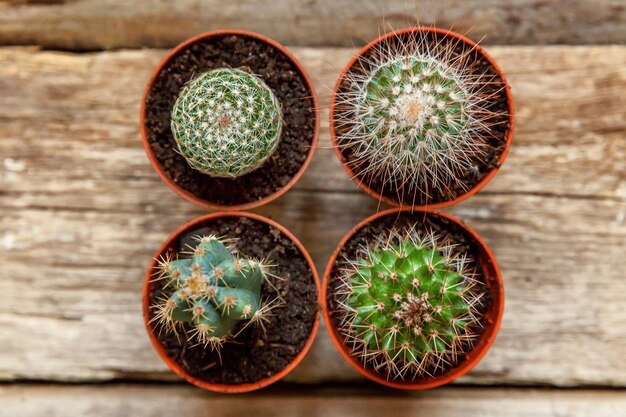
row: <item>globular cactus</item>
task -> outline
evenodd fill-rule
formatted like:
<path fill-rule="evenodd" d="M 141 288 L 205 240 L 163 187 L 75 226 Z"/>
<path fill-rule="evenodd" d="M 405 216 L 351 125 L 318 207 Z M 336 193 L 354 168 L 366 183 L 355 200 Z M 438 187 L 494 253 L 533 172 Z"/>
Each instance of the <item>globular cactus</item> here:
<path fill-rule="evenodd" d="M 170 296 L 160 299 L 152 306 L 155 312 L 153 319 L 162 329 L 177 333 L 183 330 L 190 341 L 218 350 L 226 340 L 233 336 L 233 331 L 239 322 L 247 321 L 246 326 L 251 323 L 263 323 L 274 304 L 270 303 L 264 305 L 261 301 L 261 287 L 267 274 L 267 265 L 259 261 L 238 257 L 231 248 L 227 247 L 224 241 L 212 236 L 201 237 L 190 258 L 177 260 L 163 259 L 159 262 L 159 279 L 167 280 L 164 288 L 172 287 Z"/>
<path fill-rule="evenodd" d="M 467 179 L 478 175 L 478 161 L 490 151 L 488 140 L 494 133 L 489 129 L 501 113 L 493 110 L 493 102 L 499 89 L 485 89 L 494 79 L 473 67 L 477 64 L 470 57 L 473 50 L 453 39 L 431 39 L 427 33 L 416 31 L 405 36 L 384 40 L 369 50 L 344 77 L 344 83 L 335 96 L 334 123 L 339 149 L 350 148 L 352 168 L 366 184 L 378 182 L 399 193 L 398 199 L 405 199 L 407 192 L 414 201 L 428 202 L 435 189 L 446 195 L 457 188 L 467 191 Z"/>
<path fill-rule="evenodd" d="M 180 153 L 185 157 L 190 166 L 199 171 L 215 177 L 235 178 L 259 168 L 275 151 L 279 143 L 282 130 L 281 106 L 275 95 L 260 77 L 240 69 L 221 68 L 204 73 L 189 82 L 181 91 L 174 105 L 171 116 L 171 129 Z"/>
<path fill-rule="evenodd" d="M 351 260 L 342 277 L 339 307 L 341 319 L 339 329 L 363 363 L 387 374 L 390 379 L 410 379 L 431 376 L 457 364 L 460 357 L 470 349 L 480 333 L 482 314 L 479 307 L 483 296 L 483 285 L 476 278 L 474 269 L 468 268 L 469 261 L 448 239 L 431 232 L 424 234 L 411 230 L 401 233 L 392 232 L 387 239 L 379 241 L 370 248 L 362 248 L 357 259 Z"/>

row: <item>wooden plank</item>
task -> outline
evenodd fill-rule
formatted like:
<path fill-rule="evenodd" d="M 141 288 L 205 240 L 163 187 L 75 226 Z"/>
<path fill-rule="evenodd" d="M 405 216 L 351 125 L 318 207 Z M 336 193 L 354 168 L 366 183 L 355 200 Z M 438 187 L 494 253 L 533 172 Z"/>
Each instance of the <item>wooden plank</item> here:
<path fill-rule="evenodd" d="M 195 0 L 129 2 L 122 0 L 0 0 L 0 44 L 11 45 L 31 44 L 71 50 L 153 47 L 172 47 L 188 37 L 208 30 L 232 27 L 257 31 L 289 45 L 327 46 L 346 46 L 359 45 L 376 37 L 380 31 L 412 25 L 419 19 L 422 23 L 454 28 L 461 33 L 469 32 L 473 38 L 496 44 L 575 44 L 622 43 L 626 41 L 626 8 L 622 0 L 569 0 L 565 6 L 560 2 L 528 0 L 512 0 L 505 2 L 497 0 L 384 0 L 327 0 L 305 1 L 281 0 L 248 0 L 199 2 Z"/>
<path fill-rule="evenodd" d="M 0 380 L 39 379 L 82 381 L 130 378 L 175 379 L 152 352 L 140 316 L 140 292 L 143 270 L 154 250 L 171 229 L 203 212 L 180 199 L 159 182 L 141 148 L 137 126 L 139 99 L 145 80 L 164 51 L 129 51 L 78 55 L 17 48 L 0 49 L 0 183 L 0 263 L 3 273 L 0 282 Z M 486 359 L 460 383 L 481 384 L 626 385 L 626 326 L 621 314 L 626 301 L 625 261 L 626 243 L 626 153 L 623 92 L 626 81 L 626 47 L 494 47 L 489 49 L 508 72 L 518 105 L 519 124 L 512 153 L 501 173 L 485 190 L 453 210 L 485 236 L 502 266 L 508 296 L 502 332 Z M 331 153 L 325 116 L 321 143 L 311 167 L 293 191 L 258 211 L 274 218 L 294 231 L 309 249 L 320 271 L 338 240 L 352 225 L 377 209 L 377 203 L 356 190 Z M 336 353 L 322 328 L 311 353 L 289 379 L 296 382 L 344 381 L 359 379 Z M 344 63 L 354 50 L 297 48 L 295 52 L 311 72 L 320 93 L 335 80 L 338 69 L 327 62 Z M 322 93 L 324 108 L 330 94 Z"/>
<path fill-rule="evenodd" d="M 3 379 L 28 378 L 76 380 L 149 377 L 165 369 L 150 347 L 140 319 L 140 294 L 142 273 L 153 251 L 168 232 L 197 213 L 190 207 L 178 214 L 158 209 L 150 213 L 102 212 L 91 210 L 23 209 L 5 212 L 0 223 L 6 255 L 2 261 L 3 269 L 11 272 L 0 283 L 4 301 L 0 307 L 0 367 Z M 463 381 L 469 383 L 624 385 L 625 328 L 622 316 L 626 298 L 626 283 L 623 279 L 626 230 L 623 224 L 617 224 L 614 217 L 626 209 L 625 203 L 516 195 L 481 195 L 454 210 L 486 237 L 502 266 L 507 294 L 507 306 L 501 334 L 485 360 Z M 293 192 L 278 203 L 262 210 L 292 229 L 308 247 L 320 270 L 335 244 L 348 227 L 373 211 L 372 201 L 359 194 Z M 305 382 L 357 379 L 335 353 L 323 329 L 310 355 L 294 374 L 292 381 Z M 316 207 L 312 218 L 304 211 L 305 207 Z"/>
<path fill-rule="evenodd" d="M 31 49 L 0 48 L 0 92 L 0 115 L 3 119 L 0 132 L 6 155 L 19 161 L 16 166 L 9 164 L 4 173 L 4 192 L 22 192 L 19 204 L 32 204 L 45 198 L 48 207 L 95 207 L 130 211 L 140 209 L 142 194 L 154 191 L 156 180 L 137 141 L 138 102 L 151 71 L 164 55 L 163 51 L 131 51 L 77 55 L 35 51 Z M 626 131 L 623 110 L 626 106 L 626 46 L 605 47 L 490 47 L 489 51 L 503 67 L 511 83 L 517 109 L 517 127 L 512 150 L 502 170 L 489 186 L 488 191 L 610 198 L 620 200 L 626 198 L 626 141 L 622 140 Z M 355 50 L 338 48 L 294 48 L 294 52 L 309 71 L 320 95 L 322 111 L 321 135 L 319 148 L 307 174 L 298 185 L 302 190 L 357 191 L 356 187 L 339 168 L 328 138 L 327 111 L 331 88 L 342 66 L 353 54 Z M 132 176 L 134 182 L 115 189 L 121 198 L 112 200 L 94 192 L 77 194 L 82 189 L 109 188 Z M 27 171 L 30 181 L 14 181 L 22 168 Z M 71 165 L 58 162 L 72 160 Z M 47 192 L 52 186 L 56 193 Z"/>
<path fill-rule="evenodd" d="M 626 417 L 626 395 L 620 391 L 513 389 L 469 389 L 449 388 L 417 393 L 399 393 L 384 389 L 363 388 L 358 391 L 342 389 L 288 389 L 275 387 L 259 393 L 236 396 L 214 395 L 189 386 L 173 385 L 160 386 L 115 384 L 102 386 L 58 386 L 24 385 L 0 387 L 0 401 L 4 415 L 28 417 L 64 417 L 69 415 L 77 417 L 92 417 L 145 416 L 155 417 L 181 415 L 189 417 L 254 415 L 260 417 L 277 415 L 277 409 L 282 415 L 316 417 L 341 417 L 350 415 L 369 416 L 393 415 L 399 417 L 419 416 L 440 417 L 462 417 L 470 415 L 509 417 L 533 416 L 556 417 L 562 416 L 577 417 Z"/>

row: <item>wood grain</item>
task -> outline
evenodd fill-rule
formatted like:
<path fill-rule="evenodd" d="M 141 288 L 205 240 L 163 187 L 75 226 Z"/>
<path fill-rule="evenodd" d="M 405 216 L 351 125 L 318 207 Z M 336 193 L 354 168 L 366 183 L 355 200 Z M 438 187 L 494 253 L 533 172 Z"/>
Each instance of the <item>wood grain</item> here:
<path fill-rule="evenodd" d="M 140 96 L 148 76 L 165 51 L 150 50 L 79 54 L 40 51 L 21 48 L 0 48 L 0 258 L 2 277 L 0 281 L 0 380 L 38 379 L 88 381 L 121 378 L 175 380 L 155 355 L 143 328 L 140 311 L 140 290 L 144 269 L 157 246 L 172 229 L 203 212 L 175 196 L 154 174 L 141 147 L 137 125 Z M 626 323 L 622 317 L 626 302 L 626 147 L 623 111 L 626 106 L 626 47 L 559 47 L 489 47 L 509 77 L 518 108 L 518 128 L 510 156 L 500 174 L 481 193 L 452 210 L 485 236 L 503 269 L 507 302 L 502 330 L 491 352 L 460 384 L 527 384 L 626 386 Z M 271 216 L 291 229 L 307 245 L 321 272 L 334 246 L 351 226 L 378 208 L 377 202 L 362 194 L 343 172 L 330 147 L 325 113 L 321 141 L 310 169 L 291 192 L 258 212 Z M 311 353 L 289 379 L 295 382 L 349 381 L 360 379 L 335 352 L 323 328 Z M 329 87 L 354 50 L 338 48 L 294 48 L 295 53 L 309 69 L 326 108 Z"/>
<path fill-rule="evenodd" d="M 95 50 L 116 48 L 171 47 L 191 36 L 208 30 L 232 27 L 257 31 L 289 45 L 326 46 L 345 46 L 360 45 L 376 37 L 380 31 L 407 26 L 416 22 L 454 28 L 460 32 L 469 32 L 472 37 L 493 44 L 589 44 L 626 42 L 626 6 L 622 0 L 570 0 L 566 2 L 526 0 L 380 0 L 253 0 L 219 1 L 178 0 L 174 2 L 151 0 L 137 2 L 118 0 L 0 0 L 0 44 L 21 45 L 30 44 L 69 50 Z"/>
<path fill-rule="evenodd" d="M 532 416 L 555 417 L 626 417 L 626 397 L 622 392 L 585 390 L 485 389 L 468 389 L 450 388 L 418 393 L 394 393 L 384 389 L 362 388 L 358 390 L 334 389 L 289 389 L 274 387 L 259 394 L 236 396 L 212 395 L 192 387 L 177 385 L 129 385 L 115 384 L 102 386 L 52 386 L 28 385 L 0 387 L 0 399 L 3 415 L 27 417 L 116 417 L 120 416 L 147 417 L 161 417 L 179 415 L 190 417 L 231 416 L 253 415 L 259 417 L 276 416 L 279 410 L 281 415 L 315 417 L 374 416 L 389 415 L 390 409 L 396 417 L 464 417 L 470 415 L 489 417 L 511 417 Z"/>

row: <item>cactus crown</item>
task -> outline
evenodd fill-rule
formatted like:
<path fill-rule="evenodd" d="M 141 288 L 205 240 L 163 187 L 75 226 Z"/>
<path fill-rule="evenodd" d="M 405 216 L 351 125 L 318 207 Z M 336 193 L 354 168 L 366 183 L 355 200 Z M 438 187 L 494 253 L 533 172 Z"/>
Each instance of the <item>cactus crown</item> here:
<path fill-rule="evenodd" d="M 259 76 L 237 69 L 221 68 L 202 74 L 187 84 L 181 91 L 174 105 L 171 116 L 171 128 L 179 150 L 193 168 L 211 176 L 235 178 L 250 172 L 259 167 L 273 154 L 278 145 L 282 129 L 281 107 L 275 95 Z"/>
<path fill-rule="evenodd" d="M 263 323 L 272 307 L 271 303 L 264 305 L 261 301 L 261 287 L 267 273 L 267 266 L 262 262 L 239 257 L 234 252 L 234 248 L 225 246 L 225 241 L 212 236 L 198 237 L 199 244 L 193 249 L 191 258 L 174 260 L 168 259 L 160 259 L 158 279 L 167 279 L 165 287 L 172 286 L 171 295 L 158 301 L 153 307 L 156 312 L 153 318 L 162 329 L 174 332 L 178 335 L 179 330 L 183 330 L 190 341 L 218 350 L 226 340 L 232 336 L 233 330 L 240 321 L 247 321 L 246 326 L 251 323 Z"/>
<path fill-rule="evenodd" d="M 413 194 L 413 200 L 429 201 L 434 188 L 446 193 L 457 187 L 467 192 L 467 178 L 478 175 L 479 168 L 476 161 L 485 156 L 490 148 L 487 139 L 494 135 L 489 128 L 501 114 L 490 109 L 496 93 L 484 89 L 492 80 L 474 68 L 475 63 L 470 56 L 473 51 L 454 39 L 431 39 L 426 33 L 415 30 L 406 38 L 394 37 L 382 41 L 370 49 L 345 75 L 343 87 L 336 94 L 335 126 L 338 133 L 337 141 L 340 148 L 350 148 L 354 154 L 352 161 L 355 172 L 363 174 L 366 183 L 378 180 L 391 189 L 408 191 Z"/>
<path fill-rule="evenodd" d="M 468 267 L 469 259 L 458 252 L 457 246 L 445 238 L 432 232 L 424 234 L 411 230 L 400 233 L 391 231 L 388 239 L 376 242 L 371 248 L 362 248 L 357 260 L 351 260 L 342 277 L 339 307 L 341 319 L 339 329 L 353 349 L 353 354 L 378 371 L 385 371 L 390 378 L 410 379 L 431 376 L 455 365 L 463 354 L 470 350 L 479 334 L 482 314 L 479 310 L 482 296 L 482 284 L 476 279 L 474 270 Z"/>

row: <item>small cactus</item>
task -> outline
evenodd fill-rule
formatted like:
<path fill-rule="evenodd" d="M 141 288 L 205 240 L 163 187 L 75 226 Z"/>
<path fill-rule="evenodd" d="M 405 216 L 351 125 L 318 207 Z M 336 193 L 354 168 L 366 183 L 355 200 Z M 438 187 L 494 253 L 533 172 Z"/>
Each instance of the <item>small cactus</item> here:
<path fill-rule="evenodd" d="M 343 274 L 339 306 L 341 321 L 339 329 L 363 363 L 386 373 L 390 379 L 410 379 L 431 376 L 457 364 L 460 357 L 470 349 L 480 333 L 482 314 L 479 310 L 483 285 L 475 277 L 475 271 L 468 267 L 469 259 L 458 252 L 458 248 L 447 239 L 432 232 L 424 234 L 410 230 L 402 233 L 391 232 L 388 239 L 379 241 L 370 248 L 362 248 L 357 259 L 348 261 L 349 265 Z"/>
<path fill-rule="evenodd" d="M 493 136 L 491 125 L 502 114 L 491 110 L 495 95 L 492 89 L 486 90 L 485 86 L 496 81 L 473 68 L 475 64 L 470 57 L 472 49 L 453 39 L 430 39 L 428 34 L 417 29 L 405 37 L 393 37 L 377 44 L 345 74 L 344 83 L 335 96 L 334 125 L 338 133 L 337 142 L 340 149 L 349 148 L 354 155 L 351 159 L 352 167 L 365 183 L 382 182 L 388 189 L 397 191 L 399 200 L 412 196 L 413 201 L 429 202 L 435 189 L 445 194 L 456 188 L 467 191 L 467 179 L 478 175 L 478 161 L 489 153 L 490 147 L 487 139 Z"/>
<path fill-rule="evenodd" d="M 281 106 L 273 92 L 260 77 L 240 69 L 221 68 L 204 73 L 189 82 L 181 91 L 174 105 L 171 116 L 171 128 L 180 153 L 185 157 L 191 167 L 210 176 L 234 178 L 244 175 L 260 167 L 275 151 L 279 143 L 282 130 Z"/>
<path fill-rule="evenodd" d="M 250 323 L 263 323 L 272 307 L 272 303 L 264 305 L 261 301 L 261 287 L 267 273 L 267 266 L 261 262 L 239 257 L 234 253 L 233 249 L 226 246 L 224 241 L 212 236 L 198 237 L 199 243 L 193 250 L 191 258 L 174 260 L 166 258 L 159 262 L 159 279 L 167 280 L 165 288 L 172 287 L 172 292 L 168 297 L 160 299 L 153 307 L 156 312 L 152 320 L 166 330 L 177 333 L 181 330 L 185 331 L 187 338 L 217 351 L 227 339 L 233 336 L 233 330 L 240 321 L 248 321 L 246 327 Z"/>

